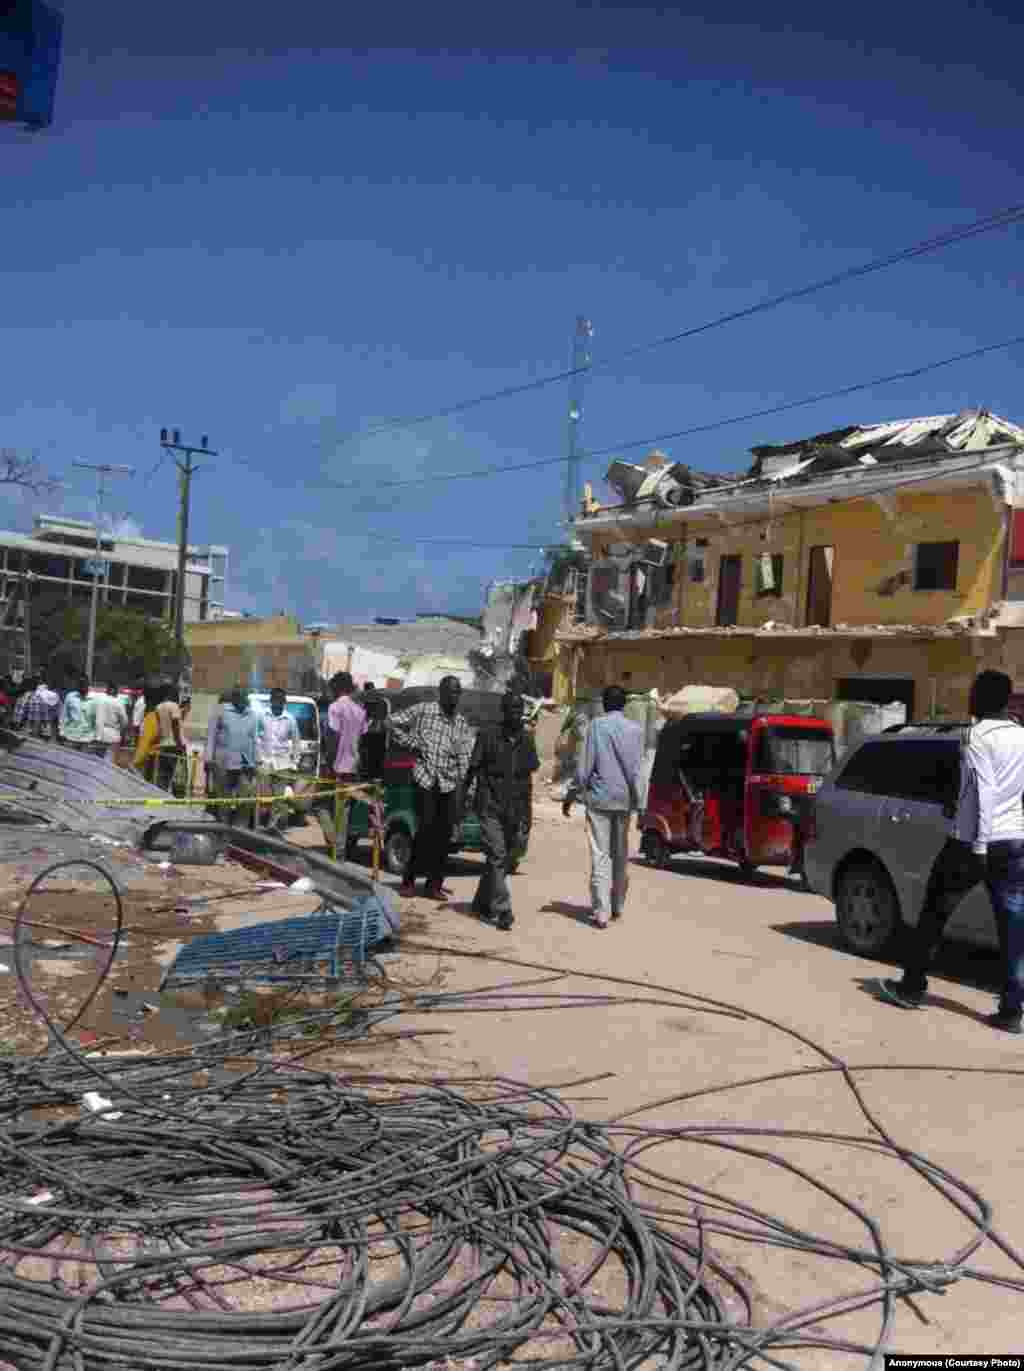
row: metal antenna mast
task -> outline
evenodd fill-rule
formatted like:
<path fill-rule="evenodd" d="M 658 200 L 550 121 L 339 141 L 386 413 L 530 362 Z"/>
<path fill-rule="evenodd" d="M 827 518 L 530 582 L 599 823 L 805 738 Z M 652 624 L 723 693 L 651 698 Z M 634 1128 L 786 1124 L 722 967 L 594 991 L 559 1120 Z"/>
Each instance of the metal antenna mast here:
<path fill-rule="evenodd" d="M 567 521 L 574 519 L 579 512 L 580 488 L 579 474 L 580 464 L 580 431 L 584 385 L 592 360 L 590 348 L 590 341 L 593 335 L 593 324 L 583 316 L 578 316 L 573 336 L 572 359 L 572 373 L 569 384 L 568 447 L 565 484 L 565 516 Z"/>

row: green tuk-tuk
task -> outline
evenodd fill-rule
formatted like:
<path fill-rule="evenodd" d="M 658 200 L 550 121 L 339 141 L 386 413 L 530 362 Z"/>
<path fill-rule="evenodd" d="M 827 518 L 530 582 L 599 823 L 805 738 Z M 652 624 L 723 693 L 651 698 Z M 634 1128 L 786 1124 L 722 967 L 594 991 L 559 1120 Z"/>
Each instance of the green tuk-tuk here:
<path fill-rule="evenodd" d="M 382 864 L 391 874 L 402 875 L 406 870 L 416 832 L 415 789 L 412 777 L 415 758 L 388 740 L 376 758 L 372 745 L 364 748 L 364 777 L 382 784 L 384 789 L 384 833 Z M 418 704 L 438 701 L 437 687 L 413 687 L 397 690 L 382 690 L 354 697 L 367 708 L 378 728 L 384 726 L 386 719 Z M 496 692 L 464 690 L 460 698 L 459 712 L 474 729 L 501 722 L 501 695 Z M 481 851 L 479 819 L 468 803 L 463 818 L 452 832 L 450 853 Z M 349 810 L 347 856 L 354 856 L 359 843 L 370 838 L 369 806 L 364 801 L 354 801 Z M 329 843 L 332 837 L 332 815 L 321 809 L 318 814 Z"/>

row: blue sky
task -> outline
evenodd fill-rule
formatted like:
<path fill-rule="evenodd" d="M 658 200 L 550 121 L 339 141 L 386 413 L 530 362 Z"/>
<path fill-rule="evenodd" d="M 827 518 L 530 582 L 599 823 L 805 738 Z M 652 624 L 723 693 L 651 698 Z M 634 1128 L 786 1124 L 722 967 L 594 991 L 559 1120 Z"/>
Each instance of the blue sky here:
<path fill-rule="evenodd" d="M 68 4 L 65 57 L 53 130 L 34 138 L 0 131 L 0 351 L 5 399 L 0 445 L 33 451 L 71 487 L 46 507 L 88 517 L 91 486 L 72 460 L 131 463 L 139 474 L 117 485 L 113 509 L 152 536 L 173 538 L 176 492 L 170 463 L 159 466 L 158 430 L 166 423 L 195 441 L 206 432 L 220 455 L 194 482 L 193 538 L 230 545 L 230 604 L 335 621 L 427 611 L 476 612 L 489 579 L 527 574 L 537 555 L 525 550 L 414 543 L 415 538 L 544 545 L 559 535 L 562 468 L 377 491 L 373 483 L 556 457 L 565 451 L 566 386 L 560 384 L 424 426 L 348 441 L 357 431 L 566 368 L 576 314 L 593 319 L 595 363 L 644 340 L 670 333 L 1024 200 L 1014 64 L 1022 35 L 1007 6 L 859 7 L 835 19 L 826 6 L 794 4 L 772 21 L 757 6 L 715 6 L 714 16 L 556 4 L 499 15 L 488 8 L 378 6 L 373 31 L 347 7 L 315 0 Z M 1020 229 L 1012 228 L 595 373 L 586 390 L 583 444 L 601 448 L 839 387 L 1019 334 Z M 983 405 L 1024 422 L 1020 348 L 914 380 L 667 446 L 674 457 L 710 471 L 744 468 L 749 447 L 837 426 Z M 27 527 L 34 505 L 9 499 L 0 513 L 6 526 Z M 584 477 L 601 481 L 605 458 L 585 464 Z M 361 491 L 330 489 L 328 481 L 365 483 Z"/>

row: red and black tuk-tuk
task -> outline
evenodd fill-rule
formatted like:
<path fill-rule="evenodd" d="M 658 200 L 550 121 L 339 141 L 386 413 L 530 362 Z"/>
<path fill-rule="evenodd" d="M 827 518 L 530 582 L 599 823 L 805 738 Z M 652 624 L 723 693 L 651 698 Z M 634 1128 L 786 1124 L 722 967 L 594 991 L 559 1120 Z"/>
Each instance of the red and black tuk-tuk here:
<path fill-rule="evenodd" d="M 815 792 L 836 761 L 832 729 L 828 722 L 810 717 L 779 714 L 731 715 L 703 712 L 667 722 L 660 733 L 644 812 L 640 814 L 641 851 L 654 865 L 665 865 L 674 853 L 695 852 L 736 861 L 747 875 L 760 866 L 783 866 L 798 872 L 801 867 L 801 815 L 807 797 Z"/>

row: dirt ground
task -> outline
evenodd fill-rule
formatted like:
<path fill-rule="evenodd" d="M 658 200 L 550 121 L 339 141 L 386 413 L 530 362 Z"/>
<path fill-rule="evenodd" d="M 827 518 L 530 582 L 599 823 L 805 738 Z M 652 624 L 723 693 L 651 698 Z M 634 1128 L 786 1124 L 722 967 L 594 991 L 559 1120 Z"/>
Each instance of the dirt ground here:
<path fill-rule="evenodd" d="M 385 961 L 389 971 L 410 981 L 456 990 L 528 979 L 551 967 L 565 977 L 528 993 L 616 991 L 624 1000 L 612 1006 L 503 1008 L 402 1018 L 401 1027 L 444 1028 L 446 1035 L 319 1051 L 314 1062 L 338 1070 L 386 1070 L 408 1077 L 482 1073 L 545 1086 L 603 1075 L 599 1081 L 565 1090 L 579 1115 L 599 1120 L 635 1111 L 633 1121 L 648 1125 L 722 1127 L 716 1141 L 756 1145 L 805 1168 L 876 1218 L 891 1248 L 913 1263 L 946 1258 L 972 1235 L 973 1226 L 908 1167 L 863 1145 L 736 1135 L 735 1129 L 826 1131 L 877 1140 L 838 1072 L 771 1081 L 687 1099 L 677 1097 L 777 1073 L 829 1064 L 813 1043 L 849 1064 L 877 1122 L 903 1146 L 926 1156 L 979 1190 L 995 1208 L 994 1227 L 1011 1245 L 1024 1246 L 1024 1153 L 1018 1135 L 1024 1097 L 1024 1043 L 985 1027 L 979 1017 L 992 1006 L 994 959 L 956 947 L 944 954 L 928 1011 L 915 1014 L 881 1005 L 871 992 L 871 981 L 889 968 L 848 955 L 836 945 L 831 905 L 766 872 L 751 886 L 725 863 L 680 859 L 666 872 L 633 862 L 627 914 L 603 933 L 590 926 L 587 909 L 587 851 L 581 815 L 565 821 L 554 803 L 539 797 L 530 853 L 512 884 L 516 925 L 506 934 L 479 923 L 470 910 L 480 859 L 460 859 L 447 880 L 454 893 L 444 908 L 419 899 L 406 905 L 400 954 Z M 114 853 L 130 880 L 125 915 L 127 945 L 102 993 L 75 1032 L 93 1050 L 130 1044 L 136 1050 L 176 1050 L 209 1007 L 198 993 L 161 999 L 155 992 L 162 971 L 188 934 L 306 912 L 316 901 L 267 886 L 236 866 L 167 870 Z M 864 1248 L 866 1231 L 850 1213 L 775 1164 L 724 1149 L 705 1134 L 658 1148 L 653 1166 L 755 1206 L 822 1236 Z M 889 1350 L 917 1354 L 1011 1353 L 1024 1347 L 1024 1299 L 997 1286 L 964 1279 L 937 1293 L 897 1302 Z M 758 1322 L 871 1283 L 867 1273 L 761 1245 L 716 1238 L 715 1255 L 741 1275 L 758 1296 Z M 66 934 L 38 928 L 32 983 L 62 1015 L 70 1013 L 95 981 L 95 964 L 68 954 Z M 112 923 L 112 902 L 100 890 L 65 887 L 36 898 L 29 916 L 104 941 Z M 39 1050 L 46 1038 L 15 998 L 14 977 L 0 974 L 0 1039 L 8 1051 Z M 880 1326 L 878 1308 L 828 1322 L 827 1332 L 871 1344 Z M 26 871 L 0 880 L 0 942 L 8 935 Z M 677 992 L 709 997 L 793 1029 L 806 1043 L 756 1018 L 731 1017 L 685 1001 Z M 999 1276 L 1023 1274 L 990 1242 L 969 1263 Z M 848 1363 L 839 1353 L 809 1351 L 784 1354 L 810 1369 Z M 316 846 L 320 834 L 311 826 L 291 837 Z"/>

